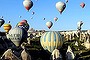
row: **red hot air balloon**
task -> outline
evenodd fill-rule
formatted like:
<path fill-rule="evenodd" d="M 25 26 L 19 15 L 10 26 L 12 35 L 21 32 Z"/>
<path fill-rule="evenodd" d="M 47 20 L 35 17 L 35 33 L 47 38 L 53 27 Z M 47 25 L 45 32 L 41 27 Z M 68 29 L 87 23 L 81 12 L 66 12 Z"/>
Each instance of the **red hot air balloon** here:
<path fill-rule="evenodd" d="M 85 7 L 85 3 L 82 2 L 80 5 L 83 9 Z"/>
<path fill-rule="evenodd" d="M 27 11 L 28 10 L 29 12 L 30 8 L 32 8 L 33 4 L 34 3 L 30 0 L 24 0 L 23 3 L 23 4 Z"/>

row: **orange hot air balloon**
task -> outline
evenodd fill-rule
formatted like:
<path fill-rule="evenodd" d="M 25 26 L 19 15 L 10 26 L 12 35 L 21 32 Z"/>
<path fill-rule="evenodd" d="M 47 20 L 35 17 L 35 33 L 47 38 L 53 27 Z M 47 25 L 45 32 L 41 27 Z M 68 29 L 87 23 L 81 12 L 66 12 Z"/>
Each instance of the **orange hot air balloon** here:
<path fill-rule="evenodd" d="M 27 11 L 28 10 L 29 12 L 30 8 L 32 8 L 33 4 L 34 3 L 30 0 L 24 0 L 23 3 L 23 4 Z"/>
<path fill-rule="evenodd" d="M 4 26 L 3 27 L 6 32 L 10 32 L 8 31 L 13 27 L 9 24 L 4 24 Z"/>
<path fill-rule="evenodd" d="M 80 5 L 83 9 L 85 7 L 85 3 L 82 2 Z"/>

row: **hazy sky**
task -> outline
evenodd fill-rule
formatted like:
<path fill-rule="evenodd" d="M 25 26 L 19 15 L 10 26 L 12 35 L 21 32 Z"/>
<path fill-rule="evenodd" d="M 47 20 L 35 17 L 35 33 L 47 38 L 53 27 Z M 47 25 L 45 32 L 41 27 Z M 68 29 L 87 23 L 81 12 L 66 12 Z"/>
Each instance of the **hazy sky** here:
<path fill-rule="evenodd" d="M 77 23 L 78 21 L 82 21 L 85 23 L 82 25 L 82 29 L 87 30 L 85 29 L 90 29 L 89 25 L 90 23 L 90 1 L 88 0 L 68 0 L 70 1 L 66 4 L 66 8 L 61 15 L 60 13 L 59 13 L 55 6 L 57 2 L 61 1 L 65 2 L 65 0 L 41 0 L 35 1 L 37 0 L 32 0 L 34 5 L 33 6 L 29 11 L 29 12 L 24 8 L 23 3 L 24 0 L 0 0 L 0 16 L 3 16 L 3 18 L 5 21 L 5 23 L 8 23 L 8 21 L 11 21 L 12 28 L 14 28 L 18 22 L 19 22 L 24 19 L 26 19 L 28 22 L 30 26 L 30 28 L 33 28 L 37 30 L 43 30 L 41 29 L 48 30 L 60 30 L 58 31 L 67 30 L 76 30 L 77 28 Z M 53 27 L 52 25 L 51 29 L 48 29 L 46 25 L 46 23 L 48 21 L 52 21 L 53 23 Z M 83 8 L 81 8 L 80 5 L 81 2 L 83 2 L 87 5 Z M 55 22 L 54 19 L 54 17 L 58 17 L 58 21 Z M 3 25 L 0 29 L 0 30 L 4 31 L 3 29 Z M 34 13 L 36 14 L 32 15 L 32 11 L 36 12 Z M 44 16 L 47 19 L 45 20 L 43 20 Z M 21 18 L 18 16 L 22 16 Z M 33 19 L 30 18 L 33 17 Z"/>

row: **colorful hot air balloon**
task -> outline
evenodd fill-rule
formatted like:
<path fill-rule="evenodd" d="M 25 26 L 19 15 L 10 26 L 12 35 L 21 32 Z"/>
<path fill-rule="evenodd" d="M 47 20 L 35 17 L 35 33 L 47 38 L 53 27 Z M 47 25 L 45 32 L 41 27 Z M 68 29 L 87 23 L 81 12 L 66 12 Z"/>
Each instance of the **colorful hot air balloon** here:
<path fill-rule="evenodd" d="M 3 27 L 6 32 L 10 32 L 8 31 L 13 27 L 9 24 L 4 24 L 4 26 Z"/>
<path fill-rule="evenodd" d="M 24 22 L 20 22 L 19 21 L 18 26 L 24 26 L 26 24 Z"/>
<path fill-rule="evenodd" d="M 79 5 L 83 8 L 85 7 L 85 3 L 83 2 Z"/>
<path fill-rule="evenodd" d="M 27 23 L 27 20 L 23 19 L 25 20 L 20 21 L 23 22 Z"/>
<path fill-rule="evenodd" d="M 56 21 L 59 19 L 56 17 L 53 19 Z"/>
<path fill-rule="evenodd" d="M 32 7 L 33 6 L 33 2 L 30 0 L 24 0 L 23 3 L 23 4 L 27 11 L 28 10 L 29 11 Z"/>
<path fill-rule="evenodd" d="M 57 2 L 56 4 L 56 8 L 61 14 L 63 12 L 66 7 L 66 4 L 63 2 Z"/>
<path fill-rule="evenodd" d="M 4 19 L 0 19 L 0 27 L 5 23 Z"/>
<path fill-rule="evenodd" d="M 54 49 L 60 49 L 62 46 L 63 42 L 63 38 L 59 32 L 53 31 L 48 31 L 50 32 L 46 32 L 41 36 L 40 41 L 42 47 L 46 50 L 47 50 L 52 53 Z"/>
<path fill-rule="evenodd" d="M 27 32 L 25 30 L 18 27 L 16 27 L 14 28 L 9 31 L 8 38 L 9 39 L 17 46 L 21 46 L 20 45 L 23 40 L 26 40 L 27 36 Z"/>
<path fill-rule="evenodd" d="M 46 23 L 46 26 L 50 29 L 52 27 L 53 23 L 50 21 Z"/>
<path fill-rule="evenodd" d="M 23 20 L 16 25 L 17 26 L 21 28 L 24 28 L 27 32 L 29 28 L 29 23 L 28 25 L 27 20 Z"/>

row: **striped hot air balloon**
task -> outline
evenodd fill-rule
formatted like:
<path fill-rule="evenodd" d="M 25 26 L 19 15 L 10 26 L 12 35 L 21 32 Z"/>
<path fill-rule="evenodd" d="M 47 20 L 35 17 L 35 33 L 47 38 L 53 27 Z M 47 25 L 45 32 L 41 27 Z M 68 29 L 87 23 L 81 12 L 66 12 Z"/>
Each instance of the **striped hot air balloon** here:
<path fill-rule="evenodd" d="M 40 39 L 40 42 L 42 46 L 45 50 L 47 50 L 52 53 L 54 49 L 59 48 L 61 48 L 63 43 L 63 39 L 64 40 L 61 34 L 60 36 L 60 33 L 55 31 L 54 31 L 49 31 L 51 32 L 47 32 L 42 35 Z"/>
<path fill-rule="evenodd" d="M 6 32 L 10 32 L 8 31 L 13 27 L 9 24 L 4 24 L 4 26 L 3 27 Z"/>

